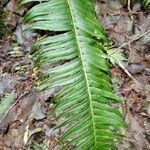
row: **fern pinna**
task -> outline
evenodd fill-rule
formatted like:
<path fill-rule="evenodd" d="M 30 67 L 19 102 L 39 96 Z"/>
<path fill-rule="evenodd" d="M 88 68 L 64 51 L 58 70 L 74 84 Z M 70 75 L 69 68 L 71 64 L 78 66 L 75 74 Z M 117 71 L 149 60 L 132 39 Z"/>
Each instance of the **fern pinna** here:
<path fill-rule="evenodd" d="M 76 149 L 83 150 L 104 150 L 115 149 L 121 135 L 117 133 L 122 127 L 123 123 L 122 116 L 118 109 L 112 107 L 112 104 L 120 102 L 119 98 L 113 94 L 112 90 L 111 81 L 109 74 L 108 61 L 102 56 L 106 53 L 103 44 L 107 43 L 106 35 L 102 27 L 99 23 L 95 15 L 94 9 L 93 0 L 41 0 L 37 5 L 38 0 L 24 0 L 20 3 L 22 4 L 33 1 L 37 4 L 24 16 L 24 21 L 30 24 L 29 29 L 36 29 L 50 31 L 55 31 L 57 34 L 53 36 L 48 36 L 41 39 L 34 44 L 32 52 L 35 64 L 38 68 L 46 64 L 51 63 L 64 62 L 60 65 L 49 69 L 44 72 L 40 78 L 42 82 L 38 88 L 41 90 L 46 90 L 54 87 L 58 87 L 62 90 L 55 95 L 56 106 L 55 111 L 60 112 L 58 118 L 67 118 L 58 128 L 67 126 L 67 130 L 65 132 L 60 138 L 60 140 L 68 140 L 68 143 L 76 146 Z"/>
<path fill-rule="evenodd" d="M 150 7 L 150 0 L 143 0 L 143 3 L 146 5 L 144 6 Z"/>

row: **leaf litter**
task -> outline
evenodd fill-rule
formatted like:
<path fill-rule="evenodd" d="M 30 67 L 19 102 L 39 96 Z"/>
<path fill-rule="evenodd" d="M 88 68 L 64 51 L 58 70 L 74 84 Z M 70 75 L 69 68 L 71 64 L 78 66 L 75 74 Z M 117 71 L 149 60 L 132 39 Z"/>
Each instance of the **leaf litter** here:
<path fill-rule="evenodd" d="M 61 132 L 64 132 L 60 130 L 53 131 L 57 123 L 55 120 L 55 115 L 51 114 L 51 111 L 54 105 L 52 99 L 53 95 L 60 89 L 54 89 L 44 92 L 37 93 L 34 89 L 35 86 L 33 81 L 37 75 L 32 72 L 32 62 L 30 58 L 29 53 L 32 44 L 41 33 L 37 34 L 32 32 L 24 33 L 23 30 L 26 26 L 22 24 L 21 20 L 24 13 L 29 7 L 18 8 L 15 0 L 2 0 L 3 16 L 5 24 L 6 32 L 2 34 L 0 42 L 0 97 L 4 97 L 6 93 L 11 93 L 14 100 L 8 110 L 0 119 L 0 150 L 26 149 L 41 150 L 41 149 L 56 150 L 61 149 L 61 146 L 66 143 L 58 143 L 58 138 Z M 149 52 L 150 44 L 150 33 L 146 34 L 145 33 L 150 30 L 150 15 L 147 9 L 144 9 L 139 2 L 131 1 L 130 10 L 126 0 L 97 0 L 96 7 L 97 14 L 99 19 L 103 24 L 114 47 L 110 53 L 112 56 L 113 50 L 118 51 L 113 57 L 124 56 L 119 62 L 123 60 L 123 64 L 125 68 L 136 80 L 134 80 L 128 76 L 123 69 L 119 67 L 113 59 L 110 59 L 113 63 L 110 70 L 112 74 L 114 87 L 117 94 L 122 96 L 124 100 L 122 108 L 124 112 L 124 117 L 128 126 L 123 132 L 126 136 L 122 144 L 117 148 L 120 150 L 146 150 L 150 149 L 150 89 L 150 50 Z M 74 149 L 72 147 L 67 149 Z"/>
<path fill-rule="evenodd" d="M 115 5 L 111 5 L 110 1 L 104 0 L 106 1 L 99 0 L 97 4 L 99 9 L 98 17 L 102 22 L 109 36 L 110 42 L 111 40 L 115 47 L 120 53 L 120 48 L 128 60 L 125 62 L 123 64 L 126 70 L 133 76 L 134 80 L 128 76 L 125 71 L 116 65 L 111 66 L 111 74 L 112 72 L 114 86 L 118 94 L 123 96 L 124 101 L 124 105 L 122 107 L 124 111 L 124 115 L 126 122 L 128 126 L 123 132 L 126 136 L 123 143 L 119 146 L 119 150 L 150 150 L 150 114 L 149 116 L 150 108 L 149 102 L 150 96 L 149 90 L 150 86 L 150 63 L 149 58 L 150 52 L 149 48 L 150 38 L 150 15 L 149 10 L 143 8 L 139 2 L 133 0 L 129 1 L 118 0 Z M 123 6 L 118 9 L 118 4 L 119 2 Z M 128 5 L 130 1 L 130 12 Z"/>

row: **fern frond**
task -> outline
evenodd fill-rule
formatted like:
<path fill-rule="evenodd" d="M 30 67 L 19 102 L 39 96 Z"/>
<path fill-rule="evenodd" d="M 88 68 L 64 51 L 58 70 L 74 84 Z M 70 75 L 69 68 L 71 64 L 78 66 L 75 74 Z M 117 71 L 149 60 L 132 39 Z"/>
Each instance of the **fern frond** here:
<path fill-rule="evenodd" d="M 6 93 L 4 97 L 0 100 L 0 116 L 1 118 L 3 114 L 4 115 L 6 111 L 7 111 L 14 99 L 12 94 L 10 93 L 11 94 L 7 93 Z"/>
<path fill-rule="evenodd" d="M 33 47 L 32 53 L 36 67 L 40 67 L 49 63 L 53 63 L 66 62 L 53 68 L 50 68 L 44 72 L 39 80 L 43 79 L 41 85 L 37 88 L 40 90 L 46 90 L 55 87 L 60 87 L 61 91 L 55 95 L 55 100 L 57 104 L 55 111 L 57 112 L 61 111 L 62 112 L 57 118 L 68 117 L 59 127 L 70 126 L 60 138 L 62 140 L 70 139 L 70 144 L 76 145 L 77 149 L 86 150 L 90 149 L 93 150 L 104 150 L 115 149 L 120 137 L 122 137 L 117 133 L 122 127 L 123 123 L 122 116 L 119 110 L 112 107 L 112 103 L 120 103 L 120 98 L 114 95 L 111 84 L 111 79 L 109 73 L 109 69 L 107 60 L 103 56 L 105 49 L 103 48 L 103 44 L 107 43 L 107 38 L 103 28 L 99 23 L 94 13 L 93 0 L 43 0 L 28 12 L 24 18 L 24 21 L 30 23 L 29 29 L 34 29 L 56 31 L 57 35 L 52 36 L 48 36 L 36 42 Z M 22 4 L 32 1 L 30 0 L 22 0 Z"/>
<path fill-rule="evenodd" d="M 150 0 L 144 0 L 143 2 L 146 7 L 149 7 L 150 5 Z"/>
<path fill-rule="evenodd" d="M 128 61 L 127 60 L 123 54 L 123 50 L 122 49 L 112 48 L 108 50 L 107 51 L 107 55 L 108 53 L 107 57 L 113 65 L 116 65 L 117 63 L 117 65 L 121 63 L 123 64 L 124 61 Z"/>

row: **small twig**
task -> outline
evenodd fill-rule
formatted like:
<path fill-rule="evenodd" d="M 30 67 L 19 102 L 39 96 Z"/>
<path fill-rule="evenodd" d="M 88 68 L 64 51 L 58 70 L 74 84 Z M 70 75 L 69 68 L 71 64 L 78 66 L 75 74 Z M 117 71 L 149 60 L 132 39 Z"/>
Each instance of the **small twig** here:
<path fill-rule="evenodd" d="M 132 12 L 131 11 L 132 15 L 138 15 L 142 13 L 143 14 L 145 14 L 150 13 L 150 11 L 146 11 L 144 12 L 139 11 L 137 12 Z"/>
<path fill-rule="evenodd" d="M 125 46 L 127 45 L 131 45 L 129 44 L 139 39 L 144 36 L 150 32 L 150 30 L 148 30 L 148 31 L 139 36 L 136 37 L 130 41 L 129 41 L 125 43 L 116 49 L 118 49 L 119 50 Z M 130 78 L 137 82 L 137 80 L 132 76 L 133 75 L 129 73 L 129 72 L 121 62 L 118 62 L 118 64 Z M 113 48 L 112 46 L 111 48 Z M 114 51 L 114 53 L 115 53 L 115 52 Z M 116 59 L 116 61 L 117 61 L 117 60 Z"/>
<path fill-rule="evenodd" d="M 128 0 L 128 9 L 130 13 L 131 10 L 130 5 L 131 7 L 131 2 L 132 1 Z"/>
<path fill-rule="evenodd" d="M 119 47 L 117 48 L 120 49 L 127 45 L 131 45 L 129 44 L 139 39 L 144 36 L 150 32 L 150 30 L 148 30 L 148 31 L 139 36 L 138 36 L 130 41 L 129 41 L 125 43 Z M 135 81 L 137 81 L 128 71 L 124 66 L 122 63 L 118 62 L 119 65 L 129 77 Z"/>
<path fill-rule="evenodd" d="M 141 38 L 150 32 L 150 30 L 147 31 L 139 36 L 136 37 L 130 41 L 129 41 L 125 43 L 119 47 L 117 48 L 120 49 L 124 47 L 124 46 L 128 45 L 137 40 Z"/>
<path fill-rule="evenodd" d="M 122 63 L 119 62 L 119 65 L 124 71 L 132 80 L 137 81 L 132 75 L 132 74 L 129 73 L 129 72 Z"/>
<path fill-rule="evenodd" d="M 132 74 L 129 73 L 129 72 L 121 62 L 116 59 L 115 60 L 119 63 L 117 64 L 121 67 L 120 68 L 124 69 L 123 70 L 132 80 L 137 81 L 132 75 Z M 115 53 L 115 52 L 114 51 L 114 53 Z"/>
<path fill-rule="evenodd" d="M 131 0 L 128 0 L 128 10 L 131 15 L 131 19 L 134 20 L 131 9 Z"/>

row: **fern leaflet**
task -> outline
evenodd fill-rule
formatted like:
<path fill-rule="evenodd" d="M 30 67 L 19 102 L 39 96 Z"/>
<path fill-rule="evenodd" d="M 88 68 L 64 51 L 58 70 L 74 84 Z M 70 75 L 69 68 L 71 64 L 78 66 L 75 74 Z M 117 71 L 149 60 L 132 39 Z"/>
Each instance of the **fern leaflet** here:
<path fill-rule="evenodd" d="M 61 91 L 55 95 L 55 100 L 57 104 L 55 110 L 57 112 L 61 111 L 62 113 L 57 118 L 68 117 L 58 128 L 66 126 L 69 127 L 60 138 L 62 140 L 70 139 L 68 144 L 76 145 L 77 149 L 86 150 L 90 149 L 93 150 L 103 150 L 116 149 L 119 139 L 122 135 L 115 133 L 122 128 L 123 124 L 122 116 L 119 110 L 112 107 L 112 103 L 121 103 L 120 99 L 113 92 L 111 84 L 111 79 L 109 73 L 108 61 L 102 56 L 106 53 L 103 45 L 107 42 L 107 38 L 103 28 L 99 23 L 94 13 L 93 0 L 40 0 L 40 3 L 30 9 L 24 18 L 24 21 L 30 24 L 29 29 L 33 29 L 55 31 L 57 34 L 53 36 L 48 36 L 45 38 L 41 39 L 35 43 L 32 50 L 32 54 L 35 63 L 35 67 L 39 68 L 44 65 L 50 63 L 54 63 L 65 62 L 58 66 L 47 70 L 38 78 L 42 83 L 38 87 L 39 90 L 46 90 L 55 87 L 60 87 Z M 22 4 L 33 1 L 37 2 L 39 0 L 24 0 L 20 2 Z"/>

